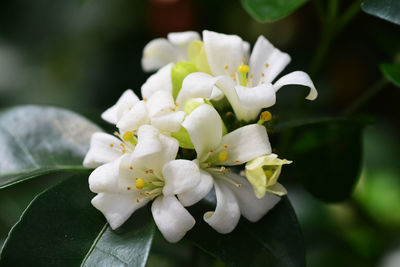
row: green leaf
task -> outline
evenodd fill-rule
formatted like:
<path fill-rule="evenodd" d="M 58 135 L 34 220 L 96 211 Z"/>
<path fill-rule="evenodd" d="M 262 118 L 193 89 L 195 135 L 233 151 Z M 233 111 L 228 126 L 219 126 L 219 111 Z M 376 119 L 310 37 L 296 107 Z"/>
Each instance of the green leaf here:
<path fill-rule="evenodd" d="M 350 196 L 358 179 L 361 166 L 362 142 L 362 132 L 367 120 L 353 120 L 342 118 L 324 118 L 326 119 L 291 122 L 285 124 L 277 125 L 276 129 L 279 133 L 280 144 L 278 147 L 278 154 L 282 157 L 293 160 L 293 164 L 286 166 L 283 171 L 284 177 L 288 177 L 292 180 L 296 179 L 313 195 L 325 201 L 335 202 L 344 200 Z"/>
<path fill-rule="evenodd" d="M 279 203 L 257 223 L 252 223 L 242 218 L 238 225 L 232 233 L 224 235 L 218 233 L 202 220 L 203 213 L 211 209 L 206 204 L 200 205 L 195 205 L 190 212 L 196 216 L 196 224 L 194 228 L 187 233 L 186 237 L 208 253 L 220 259 L 230 266 L 300 266 L 305 266 L 305 253 L 303 240 L 298 222 L 292 206 L 287 198 L 283 197 Z"/>
<path fill-rule="evenodd" d="M 81 175 L 75 175 L 58 185 L 46 191 L 35 198 L 26 210 L 17 224 L 13 227 L 3 248 L 0 258 L 0 266 L 100 266 L 100 262 L 105 266 L 144 266 L 146 262 L 153 236 L 153 223 L 150 217 L 148 209 L 142 209 L 133 216 L 129 222 L 117 232 L 110 230 L 102 214 L 92 207 L 90 200 L 95 195 L 88 190 L 87 176 Z M 125 231 L 133 227 L 134 231 Z"/>
<path fill-rule="evenodd" d="M 245 10 L 255 19 L 261 22 L 272 22 L 283 18 L 293 12 L 302 5 L 306 3 L 309 0 L 240 0 Z"/>
<path fill-rule="evenodd" d="M 363 11 L 367 13 L 396 24 L 400 25 L 400 1 L 396 0 L 363 0 L 361 4 L 361 7 Z"/>
<path fill-rule="evenodd" d="M 0 189 L 21 181 L 45 174 L 63 171 L 78 171 L 85 170 L 82 165 L 83 159 L 89 147 L 91 134 L 102 130 L 86 119 L 79 115 L 70 111 L 53 107 L 29 106 L 21 106 L 4 110 L 0 114 Z"/>
<path fill-rule="evenodd" d="M 380 69 L 381 71 L 388 80 L 398 87 L 400 87 L 400 64 L 396 64 L 384 63 L 382 64 L 380 64 Z"/>

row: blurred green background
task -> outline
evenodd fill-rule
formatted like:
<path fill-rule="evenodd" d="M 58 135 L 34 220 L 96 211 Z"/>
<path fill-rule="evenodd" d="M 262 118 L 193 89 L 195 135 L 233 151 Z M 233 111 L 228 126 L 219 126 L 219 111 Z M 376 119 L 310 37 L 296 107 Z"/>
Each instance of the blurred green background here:
<path fill-rule="evenodd" d="M 142 71 L 140 62 L 144 45 L 150 40 L 157 37 L 165 37 L 168 32 L 207 29 L 225 33 L 234 33 L 253 44 L 260 33 L 268 38 L 276 47 L 291 54 L 292 62 L 284 72 L 303 70 L 310 73 L 319 92 L 319 98 L 313 102 L 300 101 L 305 95 L 305 89 L 285 88 L 278 92 L 276 105 L 270 111 L 282 121 L 297 118 L 328 116 L 341 116 L 351 109 L 369 88 L 383 79 L 378 66 L 381 62 L 400 62 L 400 26 L 376 18 L 359 11 L 343 30 L 334 38 L 319 66 L 315 67 L 315 56 L 323 29 L 318 13 L 318 3 L 311 1 L 292 14 L 277 22 L 264 24 L 257 22 L 246 13 L 239 1 L 223 0 L 156 0 L 138 1 L 116 0 L 112 1 L 100 0 L 72 1 L 50 0 L 25 1 L 0 1 L 0 108 L 23 104 L 40 104 L 61 106 L 83 114 L 105 128 L 109 128 L 100 118 L 100 113 L 115 102 L 123 91 L 130 88 L 139 94 L 141 86 L 149 75 Z M 400 142 L 399 138 L 400 89 L 386 82 L 382 88 L 352 114 L 372 118 L 362 135 L 362 160 L 360 176 L 352 197 L 348 200 L 328 205 L 309 194 L 304 188 L 296 183 L 296 173 L 289 168 L 282 173 L 282 183 L 289 188 L 289 195 L 301 224 L 307 249 L 307 266 L 376 266 L 389 267 L 400 266 Z M 35 195 L 54 182 L 51 176 L 44 179 L 30 181 L 0 191 L 0 246 L 6 237 L 9 230 Z M 155 249 L 148 266 L 175 266 L 175 262 Z M 280 138 L 273 145 L 279 154 L 286 155 L 287 145 L 282 147 Z M 312 160 L 304 161 L 309 172 L 317 167 Z M 337 168 L 338 177 L 349 169 L 339 164 Z M 342 0 L 339 7 L 344 10 L 352 2 Z M 335 182 L 334 177 L 327 185 L 327 190 L 335 191 L 328 185 Z M 342 155 L 351 160 L 353 155 Z"/>

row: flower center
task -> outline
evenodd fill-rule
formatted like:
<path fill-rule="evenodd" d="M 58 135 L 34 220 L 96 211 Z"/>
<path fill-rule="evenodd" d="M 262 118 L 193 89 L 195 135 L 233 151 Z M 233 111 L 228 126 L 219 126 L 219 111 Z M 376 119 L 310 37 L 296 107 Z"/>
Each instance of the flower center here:
<path fill-rule="evenodd" d="M 118 144 L 113 142 L 109 144 L 109 147 L 118 151 L 124 154 L 125 153 L 132 153 L 137 143 L 137 139 L 136 138 L 132 132 L 126 132 L 122 137 L 119 132 L 114 132 L 114 135 L 118 137 L 122 142 L 121 142 Z"/>
<path fill-rule="evenodd" d="M 162 194 L 162 190 L 164 186 L 164 181 L 161 180 L 155 176 L 150 176 L 152 177 L 140 177 L 136 178 L 136 182 L 135 185 L 137 190 L 139 191 L 140 197 L 137 198 L 136 201 L 139 202 L 145 199 L 149 199 L 152 200 L 158 196 Z M 132 190 L 128 186 L 127 190 Z"/>

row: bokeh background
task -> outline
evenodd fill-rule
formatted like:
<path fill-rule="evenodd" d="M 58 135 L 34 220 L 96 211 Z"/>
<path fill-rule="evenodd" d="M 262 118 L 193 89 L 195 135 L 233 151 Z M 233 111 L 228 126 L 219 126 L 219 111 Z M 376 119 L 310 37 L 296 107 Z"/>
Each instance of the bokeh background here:
<path fill-rule="evenodd" d="M 190 30 L 200 31 L 204 29 L 236 34 L 253 44 L 261 33 L 276 46 L 291 55 L 293 61 L 283 73 L 301 69 L 311 74 L 319 93 L 319 98 L 313 102 L 298 101 L 306 95 L 306 89 L 287 87 L 278 92 L 277 105 L 270 110 L 281 121 L 297 118 L 346 115 L 369 88 L 383 83 L 380 89 L 352 113 L 369 119 L 362 133 L 362 155 L 354 155 L 361 163 L 358 182 L 350 199 L 336 203 L 326 203 L 312 196 L 295 178 L 302 175 L 289 168 L 282 173 L 282 183 L 289 188 L 289 195 L 301 225 L 307 249 L 307 266 L 400 266 L 400 123 L 400 89 L 383 80 L 378 65 L 383 62 L 400 62 L 400 26 L 376 18 L 359 11 L 347 25 L 332 41 L 325 56 L 318 62 L 315 56 L 324 29 L 317 11 L 319 5 L 311 1 L 286 18 L 274 23 L 259 23 L 249 16 L 238 1 L 226 0 L 155 0 L 137 1 L 117 0 L 27 1 L 0 1 L 0 108 L 26 104 L 52 105 L 68 108 L 84 115 L 108 130 L 110 126 L 99 120 L 100 113 L 115 102 L 123 91 L 129 88 L 140 94 L 140 87 L 149 75 L 142 71 L 140 62 L 144 45 L 153 38 L 166 36 L 168 32 Z M 43 179 L 20 184 L 0 191 L 0 247 L 12 226 L 35 195 L 54 182 L 51 176 Z M 177 262 L 182 265 L 190 261 L 190 250 L 187 257 L 177 251 L 184 251 L 184 247 L 168 247 L 175 260 L 156 250 L 150 257 L 149 266 L 177 266 L 176 257 L 183 257 Z M 302 162 L 309 171 L 317 168 L 311 158 Z M 281 143 L 278 139 L 274 145 L 280 155 L 285 155 L 285 147 L 279 147 Z M 338 163 L 336 175 L 346 174 L 347 168 Z M 352 1 L 341 0 L 339 8 L 344 10 Z M 326 190 L 332 190 L 329 185 L 335 182 L 335 177 L 329 176 Z M 342 155 L 351 161 L 353 155 Z M 349 141 L 337 139 L 337 143 Z"/>

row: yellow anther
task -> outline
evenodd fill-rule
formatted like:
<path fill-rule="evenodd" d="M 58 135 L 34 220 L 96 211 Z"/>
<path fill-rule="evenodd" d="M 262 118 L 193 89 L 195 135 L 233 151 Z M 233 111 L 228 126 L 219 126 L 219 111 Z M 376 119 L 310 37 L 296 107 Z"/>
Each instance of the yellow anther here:
<path fill-rule="evenodd" d="M 128 131 L 123 135 L 123 140 L 127 142 L 133 138 L 134 136 L 132 132 Z"/>
<path fill-rule="evenodd" d="M 218 154 L 218 157 L 219 161 L 223 162 L 227 161 L 228 157 L 228 152 L 224 150 L 222 151 Z"/>
<path fill-rule="evenodd" d="M 115 144 L 111 143 L 109 145 L 111 148 L 115 146 L 113 145 Z"/>
<path fill-rule="evenodd" d="M 131 190 L 131 187 L 128 186 L 127 189 L 128 191 Z"/>
<path fill-rule="evenodd" d="M 143 101 L 145 101 L 146 103 L 147 99 L 146 96 L 145 98 L 144 96 Z"/>
<path fill-rule="evenodd" d="M 228 148 L 228 145 L 226 144 L 222 145 L 225 147 L 223 148 Z"/>
<path fill-rule="evenodd" d="M 266 62 L 265 67 L 268 68 L 269 66 L 268 62 L 267 64 Z"/>
<path fill-rule="evenodd" d="M 144 188 L 145 184 L 145 180 L 142 178 L 137 178 L 136 181 L 136 188 L 140 190 Z"/>
<path fill-rule="evenodd" d="M 237 69 L 238 72 L 241 73 L 245 73 L 247 74 L 250 70 L 249 66 L 247 65 L 239 65 Z"/>
<path fill-rule="evenodd" d="M 224 69 L 227 70 L 228 70 L 229 66 L 228 68 L 228 65 L 224 65 Z"/>
<path fill-rule="evenodd" d="M 260 114 L 260 119 L 264 121 L 268 121 L 272 119 L 272 115 L 269 111 L 265 111 Z"/>
<path fill-rule="evenodd" d="M 241 60 L 243 64 L 245 62 L 245 58 L 243 58 Z"/>
<path fill-rule="evenodd" d="M 261 76 L 264 77 L 266 75 L 263 73 L 261 73 Z"/>

